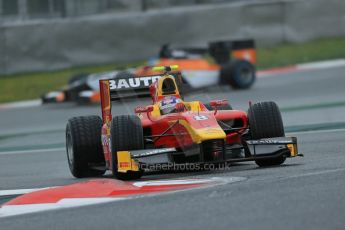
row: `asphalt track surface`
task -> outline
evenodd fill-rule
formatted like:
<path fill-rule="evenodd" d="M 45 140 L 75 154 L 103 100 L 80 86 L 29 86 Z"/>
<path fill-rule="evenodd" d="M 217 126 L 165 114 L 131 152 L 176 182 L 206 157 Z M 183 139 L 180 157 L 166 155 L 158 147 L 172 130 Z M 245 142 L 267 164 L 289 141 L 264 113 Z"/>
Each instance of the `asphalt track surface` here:
<path fill-rule="evenodd" d="M 277 167 L 259 168 L 253 163 L 245 163 L 237 164 L 225 170 L 214 171 L 153 174 L 144 176 L 142 180 L 152 179 L 230 177 L 242 177 L 246 180 L 215 187 L 193 190 L 103 204 L 15 216 L 0 219 L 0 229 L 151 229 L 329 229 L 344 229 L 345 197 L 345 79 L 345 67 L 278 75 L 259 79 L 251 90 L 243 91 L 230 91 L 225 87 L 192 93 L 186 99 L 207 101 L 211 99 L 227 98 L 235 108 L 247 109 L 249 100 L 254 102 L 272 100 L 277 102 L 281 108 L 286 130 L 296 130 L 293 134 L 299 138 L 299 151 L 305 154 L 304 158 L 288 159 L 284 165 Z M 99 106 L 87 106 L 77 107 L 73 104 L 41 106 L 40 107 L 5 110 L 0 112 L 0 190 L 34 188 L 63 185 L 80 182 L 70 176 L 63 147 L 64 141 L 64 129 L 67 119 L 72 116 L 99 114 Z M 126 101 L 125 105 L 120 103 L 114 105 L 114 114 L 127 114 L 139 103 Z M 309 132 L 308 127 L 315 127 Z"/>

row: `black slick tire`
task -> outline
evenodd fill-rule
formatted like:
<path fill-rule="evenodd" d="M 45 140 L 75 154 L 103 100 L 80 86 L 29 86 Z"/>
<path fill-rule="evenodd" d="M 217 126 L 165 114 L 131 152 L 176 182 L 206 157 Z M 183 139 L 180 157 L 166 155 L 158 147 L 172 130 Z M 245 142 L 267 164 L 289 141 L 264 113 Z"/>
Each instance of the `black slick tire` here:
<path fill-rule="evenodd" d="M 102 148 L 101 139 L 101 133 L 102 121 L 100 117 L 96 116 L 83 116 L 81 117 L 75 117 L 70 119 L 67 124 L 66 129 L 66 149 L 68 162 L 70 170 L 73 176 L 77 178 L 90 177 L 95 177 L 103 175 L 105 173 L 105 169 L 96 169 L 91 166 L 97 165 L 99 166 L 105 164 L 104 156 Z"/>
<path fill-rule="evenodd" d="M 233 60 L 228 63 L 223 65 L 220 71 L 220 84 L 228 84 L 234 88 L 239 89 L 246 89 L 251 87 L 254 83 L 256 79 L 256 71 L 254 66 L 249 62 L 245 60 Z"/>
<path fill-rule="evenodd" d="M 112 163 L 112 172 L 115 177 L 122 180 L 130 180 L 139 179 L 142 175 L 142 171 L 135 172 L 133 171 L 129 171 L 126 173 L 122 173 L 117 171 L 117 154 L 116 156 L 117 151 L 126 151 L 144 149 L 144 138 L 142 125 L 139 117 L 135 115 L 123 115 L 114 117 L 111 124 L 111 129 Z"/>
<path fill-rule="evenodd" d="M 248 111 L 248 117 L 250 129 L 250 132 L 252 139 L 270 138 L 277 137 L 284 137 L 285 135 L 283 123 L 281 115 L 279 108 L 276 103 L 272 102 L 259 102 L 261 103 L 256 103 L 251 106 Z M 258 159 L 255 161 L 257 165 L 261 167 L 278 165 L 283 164 L 286 158 L 284 155 L 279 157 L 275 157 L 266 159 Z"/>

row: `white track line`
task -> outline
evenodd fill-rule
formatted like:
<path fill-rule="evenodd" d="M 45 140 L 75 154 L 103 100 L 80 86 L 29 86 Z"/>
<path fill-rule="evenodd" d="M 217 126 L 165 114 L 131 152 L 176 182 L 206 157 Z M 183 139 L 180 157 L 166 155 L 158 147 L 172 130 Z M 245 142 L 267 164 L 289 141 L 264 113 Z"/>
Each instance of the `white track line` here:
<path fill-rule="evenodd" d="M 68 198 L 59 200 L 57 203 L 39 204 L 17 205 L 6 205 L 0 208 L 0 217 L 5 217 L 17 215 L 21 215 L 31 213 L 54 210 L 64 208 L 78 207 L 82 206 L 99 204 L 122 200 L 129 199 L 124 197 L 118 198 L 113 197 L 115 198 Z"/>
<path fill-rule="evenodd" d="M 183 180 L 179 179 L 173 180 L 162 180 L 146 181 L 134 182 L 133 185 L 137 187 L 151 186 L 170 185 L 184 185 L 193 184 L 204 183 L 208 183 L 212 182 L 212 178 L 208 179 L 193 179 Z"/>
<path fill-rule="evenodd" d="M 39 149 L 25 150 L 21 150 L 15 151 L 17 150 L 11 151 L 6 151 L 0 152 L 0 155 L 5 155 L 20 154 L 37 153 L 47 152 L 64 151 L 65 151 L 65 148 L 48 148 L 46 149 Z"/>
<path fill-rule="evenodd" d="M 193 188 L 187 188 L 179 190 L 175 190 L 163 192 L 156 193 L 140 194 L 130 196 L 114 197 L 108 196 L 110 197 L 84 198 L 64 198 L 54 203 L 31 204 L 17 205 L 4 205 L 0 207 L 0 218 L 5 217 L 25 214 L 53 210 L 91 205 L 131 199 L 137 199 L 139 198 L 156 196 L 166 194 L 170 194 L 185 191 L 197 189 L 207 188 L 242 181 L 247 179 L 244 177 L 232 177 L 228 178 L 218 177 L 214 177 L 206 179 L 202 179 L 160 180 L 156 181 L 152 180 L 144 182 L 134 182 L 135 186 L 141 187 L 142 186 L 147 186 L 168 185 L 170 181 L 173 184 L 188 184 L 189 181 L 196 184 L 201 183 L 207 183 L 207 185 L 201 187 Z"/>
<path fill-rule="evenodd" d="M 52 187 L 39 188 L 25 189 L 20 189 L 4 190 L 0 190 L 0 197 L 3 196 L 17 195 L 21 195 L 33 192 L 42 190 L 51 188 L 55 188 L 56 186 Z"/>
<path fill-rule="evenodd" d="M 319 130 L 314 130 L 297 132 L 287 132 L 287 134 L 292 135 L 298 135 L 311 134 L 326 133 L 340 132 L 344 132 L 345 130 L 344 128 L 340 129 L 335 129 Z"/>
<path fill-rule="evenodd" d="M 345 66 L 345 59 L 337 59 L 333 60 L 330 60 L 300 64 L 290 66 L 282 67 L 278 67 L 270 69 L 257 71 L 257 75 L 259 78 L 274 77 L 281 74 L 288 73 L 294 73 L 304 71 L 318 70 L 332 68 L 340 67 Z"/>
<path fill-rule="evenodd" d="M 297 69 L 302 70 L 315 70 L 320 69 L 333 68 L 338 67 L 345 66 L 345 59 L 338 59 L 334 60 L 324 61 L 308 63 L 304 64 L 300 64 L 296 65 Z"/>
<path fill-rule="evenodd" d="M 42 105 L 42 103 L 40 99 L 36 99 L 36 100 L 23 101 L 15 102 L 10 103 L 0 104 L 0 109 L 4 109 L 19 108 L 23 108 L 36 107 Z"/>
<path fill-rule="evenodd" d="M 314 172 L 307 173 L 295 175 L 288 176 L 286 177 L 278 178 L 279 180 L 292 179 L 304 177 L 316 176 L 321 175 L 327 174 L 340 172 L 345 171 L 345 169 L 343 168 L 339 168 L 337 169 L 333 169 L 325 170 Z"/>

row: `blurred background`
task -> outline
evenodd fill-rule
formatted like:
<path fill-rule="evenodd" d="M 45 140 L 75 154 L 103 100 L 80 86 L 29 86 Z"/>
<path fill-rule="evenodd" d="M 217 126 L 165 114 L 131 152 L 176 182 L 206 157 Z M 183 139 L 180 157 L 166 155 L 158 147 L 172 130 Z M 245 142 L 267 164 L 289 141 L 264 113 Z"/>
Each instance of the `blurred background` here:
<path fill-rule="evenodd" d="M 106 13 L 123 12 L 143 11 L 162 8 L 184 6 L 190 6 L 204 4 L 227 3 L 245 1 L 252 1 L 250 0 L 133 0 L 129 1 L 123 0 L 101 0 L 97 1 L 91 0 L 1 0 L 2 7 L 1 12 L 7 19 L 16 18 L 22 19 L 45 18 L 52 18 L 73 17 Z"/>
<path fill-rule="evenodd" d="M 113 0 L 0 0 L 0 86 L 0 102 L 7 102 L 38 98 L 45 92 L 59 88 L 68 82 L 69 78 L 74 74 L 99 72 L 142 65 L 149 58 L 157 56 L 161 45 L 168 43 L 190 46 L 204 46 L 211 41 L 242 39 L 255 39 L 257 53 L 257 69 L 264 69 L 314 61 L 333 59 L 344 57 L 345 35 L 345 1 L 339 0 L 254 0 Z M 14 93 L 15 89 L 26 92 L 25 95 Z M 21 79 L 24 75 L 27 80 L 24 86 Z"/>
<path fill-rule="evenodd" d="M 322 38 L 345 36 L 344 23 L 344 0 L 331 0 L 326 2 L 321 0 L 169 0 L 64 0 L 0 0 L 0 74 L 11 74 L 20 72 L 45 71 L 80 66 L 109 63 L 119 63 L 143 60 L 156 55 L 160 45 L 167 43 L 181 43 L 185 45 L 195 44 L 205 44 L 209 41 L 226 39 L 247 38 L 255 39 L 259 47 L 270 47 L 286 43 L 300 43 Z"/>

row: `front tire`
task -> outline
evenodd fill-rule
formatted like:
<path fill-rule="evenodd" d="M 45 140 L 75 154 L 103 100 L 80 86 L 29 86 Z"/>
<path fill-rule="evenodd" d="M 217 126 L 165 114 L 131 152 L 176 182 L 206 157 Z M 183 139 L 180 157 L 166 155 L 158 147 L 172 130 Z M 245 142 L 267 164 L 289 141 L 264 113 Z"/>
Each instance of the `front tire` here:
<path fill-rule="evenodd" d="M 66 147 L 67 157 L 69 165 L 70 170 L 73 176 L 77 178 L 102 176 L 105 172 L 105 170 L 95 169 L 91 167 L 94 165 L 104 165 L 105 163 L 104 156 L 102 148 L 101 139 L 101 133 L 102 121 L 100 117 L 96 116 L 83 116 L 81 117 L 75 117 L 70 119 L 66 127 Z"/>
<path fill-rule="evenodd" d="M 285 135 L 283 123 L 281 115 L 279 108 L 276 103 L 272 102 L 261 102 L 253 105 L 249 108 L 248 113 L 248 117 L 250 129 L 251 136 L 254 140 L 263 138 L 284 137 Z M 286 159 L 285 155 L 284 156 L 276 157 L 264 159 L 259 159 L 255 160 L 256 164 L 261 167 L 271 166 L 283 164 Z"/>
<path fill-rule="evenodd" d="M 111 125 L 111 135 L 112 157 L 112 172 L 115 177 L 122 180 L 128 180 L 139 179 L 142 175 L 142 171 L 135 172 L 133 171 L 129 171 L 126 173 L 121 173 L 117 171 L 117 151 L 126 151 L 144 149 L 144 140 L 143 129 L 141 123 L 141 121 L 138 116 L 134 115 L 122 115 L 120 116 L 113 117 Z"/>

